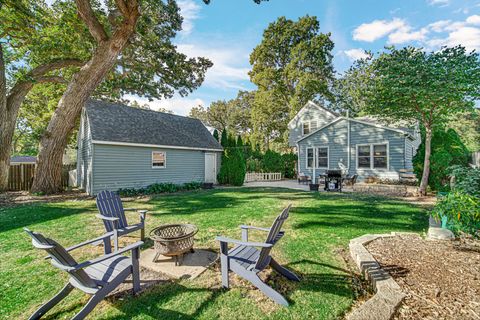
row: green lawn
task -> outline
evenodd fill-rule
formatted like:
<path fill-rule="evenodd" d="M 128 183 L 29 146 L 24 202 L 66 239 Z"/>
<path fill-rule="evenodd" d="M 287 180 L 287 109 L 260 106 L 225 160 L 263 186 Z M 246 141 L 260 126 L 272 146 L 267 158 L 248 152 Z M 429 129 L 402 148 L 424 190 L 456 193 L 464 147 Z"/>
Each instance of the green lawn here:
<path fill-rule="evenodd" d="M 421 232 L 428 226 L 423 209 L 407 203 L 387 198 L 346 194 L 309 193 L 284 189 L 254 188 L 201 191 L 172 195 L 162 195 L 149 200 L 126 203 L 126 207 L 146 208 L 152 212 L 147 218 L 147 229 L 169 222 L 189 222 L 198 225 L 200 231 L 196 237 L 196 246 L 217 249 L 219 244 L 213 240 L 217 234 L 240 238 L 239 224 L 267 226 L 287 203 L 293 204 L 290 217 L 284 226 L 287 234 L 274 249 L 273 256 L 303 278 L 300 283 L 289 282 L 274 274 L 269 275 L 269 283 L 284 294 L 291 303 L 289 308 L 278 307 L 244 281 L 236 281 L 230 290 L 221 290 L 219 268 L 208 270 L 194 281 L 185 280 L 168 282 L 147 290 L 137 297 L 128 296 L 123 299 L 104 301 L 94 311 L 91 318 L 100 319 L 267 319 L 336 319 L 349 309 L 353 301 L 351 278 L 344 261 L 339 255 L 339 248 L 347 248 L 350 239 L 366 233 L 380 233 L 394 231 L 408 231 Z M 94 215 L 96 211 L 94 201 L 68 201 L 68 202 L 25 205 L 6 209 L 0 207 L 0 319 L 25 318 L 64 285 L 67 277 L 43 259 L 44 253 L 33 249 L 28 237 L 21 229 L 26 226 L 32 230 L 41 232 L 68 246 L 99 235 L 103 232 L 103 225 Z M 76 291 L 49 313 L 50 319 L 69 318 L 82 307 L 88 297 Z M 78 258 L 84 258 L 93 252 L 81 252 Z"/>

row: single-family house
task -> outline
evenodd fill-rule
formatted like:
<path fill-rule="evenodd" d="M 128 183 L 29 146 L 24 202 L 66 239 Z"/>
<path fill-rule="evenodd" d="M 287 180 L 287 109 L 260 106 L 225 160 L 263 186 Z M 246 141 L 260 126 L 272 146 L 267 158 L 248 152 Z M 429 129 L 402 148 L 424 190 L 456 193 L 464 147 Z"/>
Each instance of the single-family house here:
<path fill-rule="evenodd" d="M 309 101 L 289 123 L 289 145 L 295 148 L 298 156 L 298 172 L 311 176 L 322 174 L 327 170 L 343 170 L 345 174 L 353 175 L 357 174 L 360 180 L 371 176 L 383 179 L 398 180 L 401 172 L 413 170 L 412 159 L 416 152 L 421 140 L 418 126 L 386 125 L 374 118 L 368 117 L 351 118 L 342 116 L 324 107 Z"/>
<path fill-rule="evenodd" d="M 12 156 L 10 159 L 10 165 L 30 164 L 35 164 L 37 159 L 37 157 L 33 156 Z"/>
<path fill-rule="evenodd" d="M 180 184 L 193 181 L 215 183 L 220 166 L 222 147 L 210 133 L 200 120 L 151 110 L 130 107 L 125 105 L 100 101 L 89 100 L 82 111 L 78 136 L 77 169 L 77 185 L 93 196 L 102 190 L 116 191 L 121 188 L 140 188 L 155 183 L 171 183 Z"/>

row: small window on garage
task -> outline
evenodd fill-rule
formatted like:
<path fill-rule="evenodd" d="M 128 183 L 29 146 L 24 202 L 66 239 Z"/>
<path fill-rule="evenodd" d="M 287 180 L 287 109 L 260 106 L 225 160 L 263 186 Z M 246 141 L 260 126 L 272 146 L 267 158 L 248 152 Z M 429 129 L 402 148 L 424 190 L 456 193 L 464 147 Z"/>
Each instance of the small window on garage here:
<path fill-rule="evenodd" d="M 166 154 L 165 152 L 157 151 L 152 151 L 152 168 L 165 168 L 166 166 Z"/>

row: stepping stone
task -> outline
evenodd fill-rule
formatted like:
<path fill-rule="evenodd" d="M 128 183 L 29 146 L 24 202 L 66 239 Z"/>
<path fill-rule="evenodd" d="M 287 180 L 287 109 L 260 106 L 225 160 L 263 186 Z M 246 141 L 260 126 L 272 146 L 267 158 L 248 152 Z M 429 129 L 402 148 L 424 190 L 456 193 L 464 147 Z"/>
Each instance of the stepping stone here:
<path fill-rule="evenodd" d="M 453 232 L 447 229 L 436 227 L 430 227 L 428 231 L 427 238 L 431 240 L 454 240 L 455 238 Z"/>
<path fill-rule="evenodd" d="M 170 277 L 176 279 L 195 279 L 217 260 L 218 254 L 215 252 L 203 249 L 195 249 L 195 253 L 186 253 L 182 258 L 178 258 L 182 265 L 175 266 L 175 258 L 160 255 L 155 262 L 152 261 L 155 256 L 155 250 L 151 248 L 141 252 L 140 257 L 140 265 L 145 268 L 168 275 Z"/>

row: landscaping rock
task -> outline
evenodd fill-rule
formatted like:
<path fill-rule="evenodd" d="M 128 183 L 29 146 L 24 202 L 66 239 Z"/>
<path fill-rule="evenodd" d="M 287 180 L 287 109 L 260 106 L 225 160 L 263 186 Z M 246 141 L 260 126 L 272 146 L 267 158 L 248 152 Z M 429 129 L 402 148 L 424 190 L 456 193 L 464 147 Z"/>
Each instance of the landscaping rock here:
<path fill-rule="evenodd" d="M 455 238 L 453 232 L 447 229 L 436 227 L 429 227 L 427 238 L 430 240 L 454 240 Z"/>

